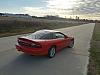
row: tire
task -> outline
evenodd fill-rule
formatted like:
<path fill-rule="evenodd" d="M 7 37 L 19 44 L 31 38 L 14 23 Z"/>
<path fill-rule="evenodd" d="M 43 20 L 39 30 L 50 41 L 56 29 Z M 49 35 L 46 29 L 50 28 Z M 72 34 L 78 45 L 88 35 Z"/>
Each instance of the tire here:
<path fill-rule="evenodd" d="M 72 40 L 68 46 L 68 48 L 73 48 L 74 44 L 74 40 Z"/>
<path fill-rule="evenodd" d="M 57 47 L 53 46 L 49 49 L 48 53 L 48 57 L 51 58 L 53 58 L 55 56 L 56 52 L 56 48 Z"/>

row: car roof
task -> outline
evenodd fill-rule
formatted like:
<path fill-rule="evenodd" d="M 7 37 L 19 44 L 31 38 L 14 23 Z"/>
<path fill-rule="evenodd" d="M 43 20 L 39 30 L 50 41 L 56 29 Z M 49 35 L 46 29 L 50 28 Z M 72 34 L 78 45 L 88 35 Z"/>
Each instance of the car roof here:
<path fill-rule="evenodd" d="M 44 30 L 39 30 L 39 32 L 51 33 L 54 32 L 61 32 L 59 31 L 54 30 L 42 29 Z"/>

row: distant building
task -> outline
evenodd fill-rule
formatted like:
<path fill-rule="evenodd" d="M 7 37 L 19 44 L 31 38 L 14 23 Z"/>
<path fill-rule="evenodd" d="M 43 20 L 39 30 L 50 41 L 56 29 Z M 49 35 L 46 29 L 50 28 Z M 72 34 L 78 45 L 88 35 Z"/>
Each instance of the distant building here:
<path fill-rule="evenodd" d="M 16 14 L 4 13 L 0 13 L 0 16 L 5 16 L 12 17 L 25 18 L 32 18 L 30 15 L 26 14 Z"/>

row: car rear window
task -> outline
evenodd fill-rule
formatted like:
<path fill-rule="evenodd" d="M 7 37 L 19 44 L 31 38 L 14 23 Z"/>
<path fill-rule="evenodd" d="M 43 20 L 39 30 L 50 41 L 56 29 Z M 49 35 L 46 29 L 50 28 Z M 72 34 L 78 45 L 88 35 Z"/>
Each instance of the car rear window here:
<path fill-rule="evenodd" d="M 28 38 L 35 39 L 40 39 L 44 38 L 45 34 L 46 35 L 50 33 L 46 31 L 37 31 L 27 36 Z"/>

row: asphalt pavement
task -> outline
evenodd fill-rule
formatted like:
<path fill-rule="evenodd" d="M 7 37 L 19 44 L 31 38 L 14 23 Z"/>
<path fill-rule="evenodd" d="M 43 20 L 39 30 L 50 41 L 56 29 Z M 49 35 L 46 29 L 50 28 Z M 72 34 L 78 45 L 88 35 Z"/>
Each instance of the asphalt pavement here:
<path fill-rule="evenodd" d="M 66 48 L 59 52 L 58 52 L 54 58 L 50 59 L 44 56 L 33 56 L 25 54 L 21 52 L 18 52 L 15 48 L 16 41 L 17 37 L 21 36 L 22 35 L 12 36 L 8 37 L 0 38 L 0 75 L 86 75 L 87 73 L 87 68 L 89 57 L 89 53 L 88 51 L 90 47 L 90 42 L 92 35 L 95 24 L 93 23 L 88 23 L 90 24 L 85 24 L 83 25 L 70 27 L 66 28 L 56 29 L 64 33 L 69 36 L 73 36 L 75 39 L 75 43 L 74 48 Z"/>

